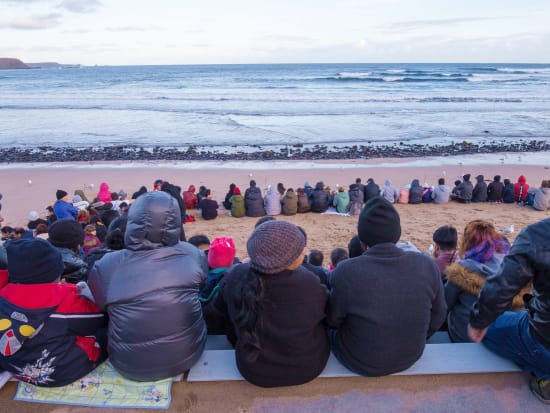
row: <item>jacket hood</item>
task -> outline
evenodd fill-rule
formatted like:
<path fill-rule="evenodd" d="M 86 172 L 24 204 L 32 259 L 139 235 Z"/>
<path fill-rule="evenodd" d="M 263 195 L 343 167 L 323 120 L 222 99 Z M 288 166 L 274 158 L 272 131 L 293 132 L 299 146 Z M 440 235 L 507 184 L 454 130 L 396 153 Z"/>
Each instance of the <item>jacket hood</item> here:
<path fill-rule="evenodd" d="M 447 185 L 443 184 L 442 185 L 438 185 L 438 189 L 442 192 L 450 192 L 450 189 Z"/>
<path fill-rule="evenodd" d="M 391 186 L 392 186 L 392 181 L 390 179 L 386 179 L 388 180 L 385 180 L 385 184 L 384 185 L 388 187 Z"/>
<path fill-rule="evenodd" d="M 526 183 L 526 177 L 522 175 L 520 177 L 519 175 L 518 182 L 518 183 L 522 183 L 522 184 Z"/>
<path fill-rule="evenodd" d="M 485 277 L 491 276 L 498 271 L 503 260 L 505 255 L 503 254 L 495 254 L 492 258 L 484 263 L 481 263 L 472 259 L 459 260 L 458 263 L 472 271 L 479 273 Z"/>
<path fill-rule="evenodd" d="M 459 262 L 455 262 L 447 267 L 445 271 L 449 282 L 450 282 L 466 292 L 475 296 L 478 296 L 486 280 L 486 276 L 470 269 L 464 266 Z M 531 283 L 524 287 L 520 293 L 513 298 L 512 309 L 517 310 L 524 307 L 523 295 L 530 292 L 532 287 Z"/>
<path fill-rule="evenodd" d="M 194 185 L 189 185 L 188 190 L 188 192 L 190 192 L 194 193 L 196 189 Z"/>
<path fill-rule="evenodd" d="M 109 191 L 109 185 L 107 183 L 103 182 L 100 185 L 100 191 Z"/>
<path fill-rule="evenodd" d="M 324 185 L 323 182 L 317 182 L 315 186 L 315 189 L 318 190 L 322 190 L 324 189 Z"/>
<path fill-rule="evenodd" d="M 181 216 L 179 206 L 177 202 L 173 197 L 163 191 L 147 192 L 138 198 L 129 210 L 125 239 L 126 248 L 130 250 L 145 250 L 154 249 L 166 246 L 173 246 L 179 242 L 181 227 Z"/>
<path fill-rule="evenodd" d="M 411 184 L 411 187 L 415 187 L 420 186 L 419 181 L 418 179 L 414 179 Z"/>

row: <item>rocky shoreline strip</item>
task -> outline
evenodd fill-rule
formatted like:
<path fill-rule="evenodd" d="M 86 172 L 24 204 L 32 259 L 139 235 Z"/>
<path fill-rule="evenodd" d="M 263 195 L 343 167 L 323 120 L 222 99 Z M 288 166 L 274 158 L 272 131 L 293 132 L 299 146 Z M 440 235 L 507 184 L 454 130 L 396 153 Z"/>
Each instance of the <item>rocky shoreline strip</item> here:
<path fill-rule="evenodd" d="M 477 144 L 465 142 L 442 145 L 401 144 L 381 146 L 358 145 L 335 147 L 324 145 L 309 145 L 297 144 L 282 146 L 251 145 L 248 151 L 243 151 L 234 146 L 234 151 L 226 150 L 222 151 L 213 146 L 188 146 L 181 148 L 157 146 L 147 150 L 142 147 L 117 145 L 81 148 L 42 146 L 35 148 L 10 147 L 0 148 L 0 163 L 68 162 L 115 161 L 153 161 L 157 160 L 180 161 L 224 161 L 247 160 L 251 161 L 294 160 L 339 160 L 443 156 L 466 155 L 470 154 L 512 152 L 516 153 L 550 151 L 550 142 L 538 140 L 522 141 L 514 143 L 499 143 Z"/>

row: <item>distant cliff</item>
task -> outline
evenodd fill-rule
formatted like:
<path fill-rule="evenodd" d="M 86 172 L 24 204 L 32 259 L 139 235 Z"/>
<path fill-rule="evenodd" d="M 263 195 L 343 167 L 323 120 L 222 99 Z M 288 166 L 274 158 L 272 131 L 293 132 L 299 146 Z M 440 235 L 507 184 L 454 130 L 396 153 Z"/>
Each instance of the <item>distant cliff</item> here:
<path fill-rule="evenodd" d="M 29 67 L 20 60 L 15 58 L 0 58 L 0 69 L 28 69 Z"/>

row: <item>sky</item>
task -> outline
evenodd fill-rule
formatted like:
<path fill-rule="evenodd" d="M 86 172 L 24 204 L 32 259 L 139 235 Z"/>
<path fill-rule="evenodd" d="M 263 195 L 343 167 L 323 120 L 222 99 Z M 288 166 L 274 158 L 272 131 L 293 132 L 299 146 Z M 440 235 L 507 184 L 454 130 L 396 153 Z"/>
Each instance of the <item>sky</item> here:
<path fill-rule="evenodd" d="M 97 65 L 274 63 L 472 62 L 533 63 L 550 63 L 550 0 L 251 0 L 0 0 L 0 57 L 13 57 L 29 63 L 51 61 L 68 64 Z"/>

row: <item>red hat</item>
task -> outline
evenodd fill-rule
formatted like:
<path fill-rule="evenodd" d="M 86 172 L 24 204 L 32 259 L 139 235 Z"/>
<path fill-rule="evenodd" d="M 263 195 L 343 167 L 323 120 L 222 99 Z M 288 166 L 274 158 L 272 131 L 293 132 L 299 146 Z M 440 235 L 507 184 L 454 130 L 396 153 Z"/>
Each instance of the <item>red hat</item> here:
<path fill-rule="evenodd" d="M 241 193 L 240 189 L 237 187 L 235 187 L 233 191 L 233 194 L 236 195 L 240 195 Z"/>
<path fill-rule="evenodd" d="M 236 252 L 235 244 L 232 238 L 228 237 L 218 237 L 213 240 L 210 245 L 208 253 L 208 264 L 211 269 L 214 269 L 224 267 L 228 267 L 232 265 Z"/>

